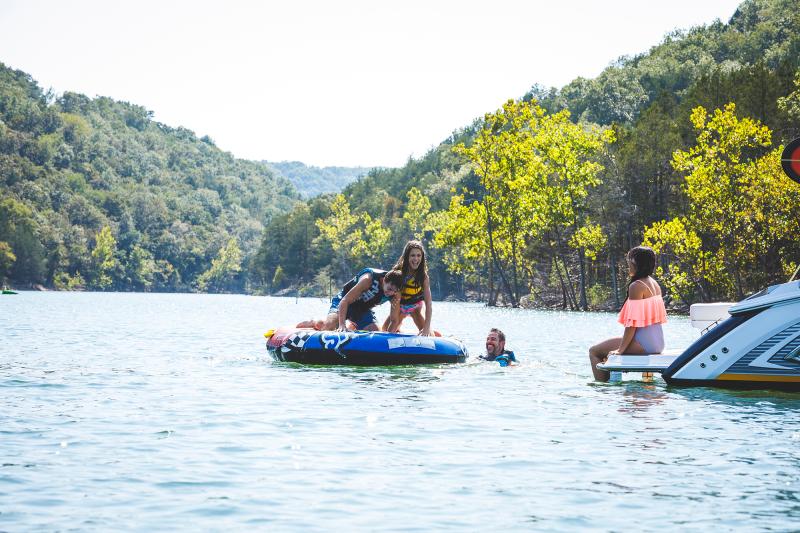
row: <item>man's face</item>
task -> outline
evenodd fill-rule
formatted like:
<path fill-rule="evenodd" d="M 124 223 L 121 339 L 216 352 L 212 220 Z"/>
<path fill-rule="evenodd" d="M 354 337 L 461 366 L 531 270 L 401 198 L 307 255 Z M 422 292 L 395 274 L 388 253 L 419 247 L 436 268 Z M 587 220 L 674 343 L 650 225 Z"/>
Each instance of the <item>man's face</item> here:
<path fill-rule="evenodd" d="M 391 298 L 398 293 L 400 289 L 392 283 L 389 283 L 384 280 L 383 283 L 383 290 L 385 295 Z"/>
<path fill-rule="evenodd" d="M 499 335 L 494 332 L 490 332 L 486 339 L 486 347 L 487 355 L 496 356 L 502 353 L 504 349 L 505 342 L 500 340 Z"/>

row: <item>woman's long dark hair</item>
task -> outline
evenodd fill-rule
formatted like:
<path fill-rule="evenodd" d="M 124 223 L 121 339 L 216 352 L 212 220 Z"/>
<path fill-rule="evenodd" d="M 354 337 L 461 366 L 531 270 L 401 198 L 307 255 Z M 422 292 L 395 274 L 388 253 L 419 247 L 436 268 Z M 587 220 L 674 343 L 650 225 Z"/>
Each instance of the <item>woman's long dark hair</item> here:
<path fill-rule="evenodd" d="M 419 249 L 422 253 L 422 258 L 419 266 L 413 276 L 415 282 L 418 286 L 422 287 L 427 274 L 426 253 L 424 248 L 421 242 L 417 240 L 409 240 L 405 246 L 403 252 L 394 266 L 393 270 L 401 270 L 405 279 L 410 275 L 409 255 L 413 249 Z"/>
<path fill-rule="evenodd" d="M 656 259 L 655 253 L 650 247 L 644 246 L 636 246 L 627 252 L 626 259 L 634 265 L 635 271 L 629 280 L 626 289 L 626 301 L 630 287 L 635 281 L 646 278 L 652 275 L 655 269 Z"/>

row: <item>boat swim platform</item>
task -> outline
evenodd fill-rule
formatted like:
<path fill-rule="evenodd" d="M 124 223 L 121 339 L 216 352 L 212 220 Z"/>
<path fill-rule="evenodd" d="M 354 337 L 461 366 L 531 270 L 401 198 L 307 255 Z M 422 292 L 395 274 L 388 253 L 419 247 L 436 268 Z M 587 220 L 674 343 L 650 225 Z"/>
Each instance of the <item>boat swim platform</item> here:
<path fill-rule="evenodd" d="M 676 350 L 666 350 L 659 354 L 632 354 L 610 355 L 605 362 L 597 364 L 597 369 L 608 371 L 635 372 L 651 372 L 660 373 L 667 369 L 684 351 L 676 348 Z"/>

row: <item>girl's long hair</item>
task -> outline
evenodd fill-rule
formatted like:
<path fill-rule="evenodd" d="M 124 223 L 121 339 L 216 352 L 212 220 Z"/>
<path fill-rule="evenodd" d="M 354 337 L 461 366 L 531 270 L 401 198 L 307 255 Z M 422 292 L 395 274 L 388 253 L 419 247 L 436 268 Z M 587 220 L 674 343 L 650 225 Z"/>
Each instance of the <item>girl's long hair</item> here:
<path fill-rule="evenodd" d="M 413 249 L 419 249 L 422 253 L 422 258 L 419 266 L 413 276 L 414 281 L 418 286 L 422 287 L 427 274 L 426 253 L 422 243 L 418 240 L 409 240 L 405 246 L 403 252 L 394 266 L 392 270 L 400 270 L 406 280 L 410 274 L 409 256 Z"/>
<path fill-rule="evenodd" d="M 650 247 L 644 246 L 636 246 L 627 252 L 626 259 L 634 265 L 635 269 L 633 276 L 631 276 L 626 287 L 626 301 L 630 287 L 635 281 L 649 277 L 654 272 L 656 261 L 655 253 Z"/>

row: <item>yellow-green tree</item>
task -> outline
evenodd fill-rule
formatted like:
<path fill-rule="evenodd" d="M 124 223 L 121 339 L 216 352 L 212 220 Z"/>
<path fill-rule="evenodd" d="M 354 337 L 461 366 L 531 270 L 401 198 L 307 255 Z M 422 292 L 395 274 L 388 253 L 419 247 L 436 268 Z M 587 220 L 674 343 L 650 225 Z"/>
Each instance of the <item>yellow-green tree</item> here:
<path fill-rule="evenodd" d="M 231 238 L 219 251 L 217 257 L 212 260 L 211 267 L 200 275 L 197 280 L 198 289 L 202 291 L 211 290 L 225 290 L 233 279 L 241 270 L 242 254 L 237 241 L 235 238 Z"/>
<path fill-rule="evenodd" d="M 691 121 L 697 133 L 697 144 L 688 150 L 675 152 L 672 163 L 675 169 L 686 173 L 683 189 L 689 202 L 688 213 L 684 218 L 658 222 L 645 230 L 645 241 L 670 261 L 669 267 L 659 272 L 666 284 L 687 304 L 697 298 L 704 300 L 720 297 L 741 299 L 744 294 L 785 273 L 797 260 L 790 252 L 800 226 L 800 187 L 783 175 L 779 160 L 781 148 L 764 153 L 771 144 L 771 133 L 767 127 L 752 119 L 737 117 L 732 103 L 710 114 L 702 106 L 692 110 Z"/>
<path fill-rule="evenodd" d="M 537 174 L 534 168 L 541 165 L 540 159 L 533 149 L 533 132 L 545 111 L 532 102 L 517 102 L 509 99 L 497 112 L 485 115 L 482 128 L 478 131 L 471 145 L 459 144 L 453 150 L 467 160 L 480 180 L 479 190 L 468 191 L 473 198 L 467 206 L 451 203 L 451 215 L 455 216 L 465 207 L 474 214 L 465 221 L 481 222 L 483 236 L 491 263 L 500 279 L 505 295 L 512 306 L 517 306 L 521 295 L 521 276 L 525 268 L 524 261 L 525 235 L 536 232 L 536 228 L 542 221 L 536 214 L 529 193 L 537 187 L 530 182 Z M 475 230 L 461 234 L 475 234 Z"/>
<path fill-rule="evenodd" d="M 102 290 L 107 289 L 113 284 L 114 280 L 112 274 L 118 265 L 118 261 L 116 257 L 117 248 L 116 241 L 109 226 L 105 226 L 95 235 L 95 245 L 91 253 L 93 270 L 93 286 Z"/>
<path fill-rule="evenodd" d="M 668 221 L 664 220 L 655 223 L 645 230 L 644 244 L 652 247 L 655 252 L 667 260 L 666 267 L 658 267 L 657 274 L 672 295 L 688 303 L 694 300 L 694 295 L 699 292 L 701 300 L 708 301 L 711 297 L 710 286 L 725 287 L 728 281 L 723 263 L 719 262 L 712 251 L 704 249 L 702 239 L 692 227 L 693 223 L 686 217 L 678 217 Z"/>
<path fill-rule="evenodd" d="M 428 226 L 434 233 L 434 244 L 441 259 L 450 271 L 479 286 L 485 281 L 488 285 L 489 305 L 494 305 L 496 301 L 491 255 L 488 248 L 488 241 L 486 237 L 486 214 L 484 204 L 475 201 L 466 206 L 463 195 L 452 197 L 449 209 L 433 213 L 428 219 Z M 501 249 L 500 254 L 506 256 L 507 250 Z M 482 275 L 485 271 L 489 275 Z"/>
<path fill-rule="evenodd" d="M 151 253 L 137 244 L 130 251 L 125 265 L 126 269 L 126 274 L 129 282 L 135 289 L 140 290 L 149 291 L 153 284 L 155 275 L 158 269 L 158 266 Z"/>
<path fill-rule="evenodd" d="M 358 269 L 360 263 L 382 263 L 391 237 L 391 230 L 383 225 L 380 219 L 373 219 L 367 212 L 360 215 L 352 213 L 348 201 L 342 194 L 337 194 L 331 205 L 331 215 L 324 219 L 317 219 L 315 223 L 320 231 L 320 237 L 329 242 L 338 260 L 342 279 L 349 277 L 354 269 Z"/>
<path fill-rule="evenodd" d="M 595 156 L 613 139 L 613 132 L 571 123 L 567 110 L 550 116 L 534 102 L 508 101 L 499 111 L 485 116 L 483 126 L 470 146 L 458 145 L 454 150 L 469 161 L 480 182 L 479 190 L 466 192 L 473 198 L 467 201 L 460 197 L 450 205 L 448 225 L 453 234 L 437 239 L 442 244 L 449 242 L 456 246 L 456 235 L 471 239 L 478 231 L 454 231 L 460 225 L 480 222 L 486 250 L 511 306 L 518 304 L 523 274 L 531 270 L 531 258 L 524 253 L 533 242 L 552 241 L 553 260 L 557 266 L 562 251 L 571 246 L 578 253 L 581 267 L 580 283 L 581 307 L 586 308 L 584 261 L 587 254 L 592 258 L 605 245 L 606 239 L 600 227 L 592 223 L 588 215 L 587 199 L 590 189 L 600 183 L 599 173 L 602 169 Z M 578 306 L 574 293 L 569 300 Z M 473 215 L 466 217 L 464 208 Z M 566 273 L 566 262 L 560 258 Z"/>
<path fill-rule="evenodd" d="M 428 217 L 431 207 L 431 203 L 428 197 L 417 188 L 413 186 L 407 193 L 408 202 L 402 218 L 407 223 L 410 233 L 416 239 L 421 240 L 426 230 Z"/>
<path fill-rule="evenodd" d="M 543 115 L 538 123 L 533 140 L 533 148 L 542 163 L 534 169 L 538 172 L 532 182 L 531 207 L 529 211 L 541 220 L 541 229 L 546 231 L 546 239 L 555 244 L 552 248 L 554 265 L 558 268 L 559 256 L 567 248 L 577 254 L 579 273 L 578 293 L 579 302 L 575 302 L 566 261 L 562 257 L 560 261 L 566 275 L 566 280 L 573 305 L 585 310 L 588 306 L 586 291 L 586 258 L 595 259 L 597 255 L 606 245 L 607 239 L 601 227 L 589 218 L 588 197 L 592 190 L 601 184 L 600 173 L 604 168 L 596 159 L 608 143 L 614 142 L 614 132 L 610 129 L 601 129 L 571 122 L 569 112 L 565 110 L 551 115 Z"/>

